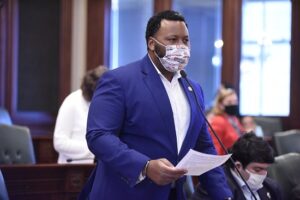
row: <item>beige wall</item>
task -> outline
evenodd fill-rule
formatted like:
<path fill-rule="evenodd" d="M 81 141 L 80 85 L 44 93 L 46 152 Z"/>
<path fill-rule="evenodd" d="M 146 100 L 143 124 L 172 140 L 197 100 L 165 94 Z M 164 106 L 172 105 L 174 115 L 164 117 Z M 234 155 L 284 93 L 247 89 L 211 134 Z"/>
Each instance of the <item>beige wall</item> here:
<path fill-rule="evenodd" d="M 87 0 L 73 0 L 72 27 L 72 41 L 71 64 L 71 91 L 77 90 L 80 86 L 81 80 L 85 72 L 86 68 L 86 41 L 87 19 Z"/>

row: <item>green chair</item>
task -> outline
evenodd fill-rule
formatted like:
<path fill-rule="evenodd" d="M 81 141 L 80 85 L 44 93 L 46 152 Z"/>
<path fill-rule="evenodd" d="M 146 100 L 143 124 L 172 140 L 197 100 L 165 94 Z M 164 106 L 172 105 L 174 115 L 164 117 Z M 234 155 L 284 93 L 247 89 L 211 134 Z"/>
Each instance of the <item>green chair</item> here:
<path fill-rule="evenodd" d="M 33 145 L 29 129 L 28 128 L 24 126 L 10 125 L 6 125 L 0 124 L 0 164 L 34 164 L 36 163 Z"/>
<path fill-rule="evenodd" d="M 292 200 L 297 199 L 297 195 L 299 198 L 300 188 L 300 154 L 298 153 L 289 153 L 287 154 L 281 155 L 276 157 L 275 159 L 275 163 L 270 166 L 268 170 L 268 176 L 273 179 L 277 181 L 280 185 L 283 191 L 284 199 L 288 200 Z"/>

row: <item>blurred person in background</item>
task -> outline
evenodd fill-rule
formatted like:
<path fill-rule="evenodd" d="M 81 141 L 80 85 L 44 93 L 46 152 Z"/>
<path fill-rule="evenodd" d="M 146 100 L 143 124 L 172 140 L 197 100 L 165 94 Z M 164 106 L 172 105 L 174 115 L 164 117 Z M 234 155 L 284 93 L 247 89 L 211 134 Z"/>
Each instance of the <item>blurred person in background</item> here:
<path fill-rule="evenodd" d="M 85 141 L 86 131 L 87 117 L 90 104 L 98 80 L 107 69 L 105 66 L 100 66 L 88 71 L 85 75 L 82 80 L 80 89 L 77 90 L 68 95 L 64 100 L 59 110 L 56 121 L 54 133 L 54 149 L 59 153 L 58 159 L 58 163 L 94 163 L 94 155 L 89 151 L 86 140 Z"/>
<path fill-rule="evenodd" d="M 238 117 L 239 115 L 239 108 L 238 97 L 234 89 L 229 87 L 225 88 L 222 84 L 216 96 L 213 108 L 209 114 L 209 121 L 212 127 L 224 145 L 227 149 L 231 147 L 234 143 L 244 132 L 243 126 L 241 124 Z M 211 135 L 216 149 L 219 154 L 225 154 L 225 152 L 222 148 L 214 134 L 210 131 Z"/>
<path fill-rule="evenodd" d="M 226 175 L 227 181 L 234 195 L 233 200 L 255 200 L 245 183 L 242 179 L 237 171 L 238 170 L 248 185 L 252 192 L 255 196 L 257 200 L 282 200 L 283 196 L 282 191 L 278 183 L 274 180 L 268 177 L 267 176 L 267 170 L 270 165 L 274 162 L 274 151 L 270 145 L 265 141 L 261 138 L 256 136 L 252 131 L 240 137 L 235 143 L 230 151 L 232 154 L 233 163 L 230 159 L 225 163 L 224 170 Z M 192 200 L 213 200 L 209 198 L 204 188 L 199 184 L 196 186 L 196 190 L 192 197 Z"/>
<path fill-rule="evenodd" d="M 252 131 L 259 137 L 263 137 L 264 135 L 262 128 L 262 127 L 257 124 L 254 118 L 255 117 L 249 116 L 245 116 L 241 117 L 241 123 L 243 126 L 246 132 L 248 132 Z"/>

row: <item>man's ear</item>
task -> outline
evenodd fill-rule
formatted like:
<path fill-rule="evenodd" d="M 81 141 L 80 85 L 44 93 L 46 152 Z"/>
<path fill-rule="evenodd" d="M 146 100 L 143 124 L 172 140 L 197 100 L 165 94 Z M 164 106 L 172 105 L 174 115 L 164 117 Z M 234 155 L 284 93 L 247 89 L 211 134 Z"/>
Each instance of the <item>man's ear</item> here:
<path fill-rule="evenodd" d="M 243 164 L 242 166 L 241 162 L 237 161 L 235 161 L 235 165 L 239 171 L 240 170 L 243 169 Z"/>
<path fill-rule="evenodd" d="M 155 49 L 155 41 L 150 37 L 149 37 L 147 45 L 148 45 L 148 49 L 152 51 L 156 50 Z"/>

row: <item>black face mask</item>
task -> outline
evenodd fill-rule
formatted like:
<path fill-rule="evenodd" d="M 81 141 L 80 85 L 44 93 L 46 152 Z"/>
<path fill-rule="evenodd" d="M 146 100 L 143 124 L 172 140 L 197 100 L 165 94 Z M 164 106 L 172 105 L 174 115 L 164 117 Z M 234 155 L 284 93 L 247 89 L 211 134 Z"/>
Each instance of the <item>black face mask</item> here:
<path fill-rule="evenodd" d="M 239 106 L 237 105 L 227 105 L 229 106 L 225 106 L 225 113 L 229 114 L 227 115 L 238 116 L 239 114 Z"/>

